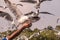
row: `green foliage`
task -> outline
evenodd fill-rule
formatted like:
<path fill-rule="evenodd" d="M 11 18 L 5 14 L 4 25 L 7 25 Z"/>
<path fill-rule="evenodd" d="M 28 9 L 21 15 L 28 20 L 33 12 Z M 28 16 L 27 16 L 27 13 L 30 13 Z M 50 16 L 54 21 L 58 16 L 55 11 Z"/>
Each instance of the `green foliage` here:
<path fill-rule="evenodd" d="M 56 35 L 55 35 L 53 30 L 45 30 L 40 33 L 40 34 L 44 39 L 45 40 L 45 39 L 48 40 L 57 40 L 57 39 Z"/>
<path fill-rule="evenodd" d="M 28 29 L 24 29 L 21 33 L 20 35 L 24 35 L 28 37 L 32 34 L 33 34 L 33 31 L 31 29 L 27 28 Z"/>
<path fill-rule="evenodd" d="M 33 32 L 37 32 L 36 33 L 41 31 L 37 28 L 35 28 Z"/>
<path fill-rule="evenodd" d="M 60 25 L 57 25 L 55 29 L 59 31 L 60 31 Z"/>
<path fill-rule="evenodd" d="M 29 28 L 24 29 L 20 34 L 21 35 L 19 35 L 15 38 L 12 40 L 17 40 L 19 38 L 24 35 L 25 36 L 29 39 L 27 40 L 60 40 L 60 36 L 59 38 L 55 33 L 57 33 L 52 27 L 48 26 L 48 27 L 42 30 L 35 28 L 37 29 L 32 30 Z M 9 35 L 14 32 L 8 30 L 8 31 L 1 33 L 0 34 L 3 34 L 1 35 L 0 36 L 4 35 L 2 36 L 7 35 Z M 34 34 L 36 35 L 32 36 L 30 39 L 28 38 L 32 35 Z M 39 33 L 40 34 L 35 34 L 35 33 Z"/>

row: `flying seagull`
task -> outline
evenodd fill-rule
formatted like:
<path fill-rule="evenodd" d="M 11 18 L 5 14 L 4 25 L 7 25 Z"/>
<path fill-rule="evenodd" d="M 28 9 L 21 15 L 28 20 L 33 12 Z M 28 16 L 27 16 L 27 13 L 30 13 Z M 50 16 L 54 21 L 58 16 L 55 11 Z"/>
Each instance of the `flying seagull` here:
<path fill-rule="evenodd" d="M 34 18 L 38 17 L 38 14 L 42 13 L 43 14 L 55 15 L 47 12 L 39 12 L 39 10 L 37 10 L 37 13 L 36 12 L 33 12 L 34 11 L 31 12 L 23 15 L 23 13 L 20 10 L 18 10 L 17 6 L 15 4 L 13 4 L 10 2 L 11 1 L 5 0 L 6 5 L 7 4 L 7 6 L 9 7 L 11 11 L 15 14 L 16 17 L 22 22 L 22 19 L 26 20 L 25 19 L 28 19 L 29 18 L 33 19 Z M 19 19 L 20 16 L 21 18 Z M 24 19 L 24 18 L 26 18 Z M 27 0 L 26 0 L 27 1 Z M 19 16 L 19 17 L 18 17 Z"/>
<path fill-rule="evenodd" d="M 39 12 L 39 10 L 38 10 L 35 12 L 32 11 L 26 14 L 25 15 L 29 17 L 32 21 L 33 22 L 35 22 L 39 20 L 41 18 L 37 15 L 42 14 L 48 14 L 54 16 L 56 16 L 54 14 L 47 12 Z"/>
<path fill-rule="evenodd" d="M 23 21 L 19 21 L 20 18 L 22 14 L 22 12 L 17 8 L 17 5 L 20 5 L 23 6 L 20 4 L 15 5 L 17 4 L 13 3 L 12 3 L 8 0 L 4 0 L 4 1 L 6 5 L 15 16 L 16 18 L 12 20 L 14 21 L 11 21 L 11 24 L 16 26 Z M 16 22 L 17 20 L 17 24 Z"/>
<path fill-rule="evenodd" d="M 10 10 L 16 17 L 21 16 L 22 12 L 21 14 L 21 11 L 18 10 L 20 9 L 18 9 L 16 4 L 12 3 L 8 0 L 4 0 L 7 6 Z"/>
<path fill-rule="evenodd" d="M 31 18 L 31 15 L 26 15 L 21 12 L 17 7 L 16 5 L 12 3 L 8 0 L 4 0 L 7 6 L 16 17 L 16 19 L 18 22 L 19 23 L 23 23 L 27 20 L 31 20 L 33 16 Z M 37 19 L 39 17 L 33 17 Z M 14 21 L 14 20 L 13 19 L 13 21 Z"/>
<path fill-rule="evenodd" d="M 26 22 L 28 20 L 32 21 L 30 22 L 35 22 L 39 20 L 41 18 L 37 15 L 42 14 L 44 14 L 55 15 L 47 12 L 39 12 L 39 10 L 36 11 L 38 12 L 34 12 L 32 11 L 26 14 L 24 14 L 17 8 L 16 4 L 11 3 L 9 0 L 4 0 L 7 5 L 7 6 L 16 17 L 17 22 L 20 24 Z"/>

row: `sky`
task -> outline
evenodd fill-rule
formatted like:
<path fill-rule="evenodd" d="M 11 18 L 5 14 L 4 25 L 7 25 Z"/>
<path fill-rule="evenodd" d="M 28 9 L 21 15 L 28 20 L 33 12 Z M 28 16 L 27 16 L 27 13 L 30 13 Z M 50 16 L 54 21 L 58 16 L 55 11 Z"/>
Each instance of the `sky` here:
<path fill-rule="evenodd" d="M 40 8 L 40 12 L 49 12 L 53 14 L 56 16 L 48 15 L 48 14 L 41 14 L 39 16 L 40 17 L 40 20 L 32 24 L 32 26 L 31 29 L 34 29 L 34 28 L 39 28 L 39 29 L 42 29 L 50 25 L 54 28 L 56 27 L 56 25 L 59 25 L 60 24 L 60 19 L 59 22 L 57 23 L 57 19 L 60 18 L 60 5 L 59 5 L 60 4 L 60 0 L 52 0 L 52 1 L 46 1 L 42 3 Z M 37 4 L 30 4 L 30 3 L 21 3 L 21 2 L 19 2 L 19 0 L 16 1 L 16 0 L 10 0 L 12 2 L 18 4 L 19 3 L 23 4 L 23 7 L 20 6 L 17 7 L 20 9 L 20 10 L 23 14 L 25 14 L 31 11 L 36 11 L 36 9 L 34 7 Z M 3 26 L 8 26 L 9 27 L 12 26 L 10 23 L 10 22 L 8 22 L 2 18 L 0 18 L 1 20 L 0 20 L 0 25 L 1 25 L 1 27 Z M 3 0 L 0 0 L 0 5 L 2 5 L 2 6 L 6 6 L 6 5 Z M 8 8 L 4 10 L 3 11 L 9 12 L 10 15 L 12 15 L 14 17 L 13 14 L 11 12 Z M 1 7 L 0 10 L 2 10 Z M 4 21 L 2 21 L 3 19 Z M 4 24 L 4 23 L 6 23 Z M 8 11 L 7 11 L 8 10 Z M 5 21 L 6 21 L 6 22 Z M 0 29 L 1 29 L 1 28 Z"/>

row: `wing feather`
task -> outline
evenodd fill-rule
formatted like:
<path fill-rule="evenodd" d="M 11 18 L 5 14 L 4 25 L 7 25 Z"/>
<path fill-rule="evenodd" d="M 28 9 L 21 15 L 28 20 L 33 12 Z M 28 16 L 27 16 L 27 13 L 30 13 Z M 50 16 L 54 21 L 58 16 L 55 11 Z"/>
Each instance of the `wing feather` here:
<path fill-rule="evenodd" d="M 4 18 L 9 21 L 13 21 L 13 19 L 8 13 L 1 11 L 0 12 L 0 17 L 4 17 L 2 18 L 6 17 Z"/>
<path fill-rule="evenodd" d="M 17 18 L 21 16 L 22 14 L 22 12 L 18 9 L 16 4 L 12 3 L 8 0 L 4 0 L 4 1 L 9 9 L 11 10 L 9 11 L 13 11 L 12 12 L 16 17 Z"/>

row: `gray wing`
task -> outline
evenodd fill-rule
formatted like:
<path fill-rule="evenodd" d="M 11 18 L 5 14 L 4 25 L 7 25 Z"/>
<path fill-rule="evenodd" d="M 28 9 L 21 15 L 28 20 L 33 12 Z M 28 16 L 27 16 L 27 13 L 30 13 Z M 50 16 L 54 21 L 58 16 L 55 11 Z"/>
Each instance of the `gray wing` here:
<path fill-rule="evenodd" d="M 12 3 L 8 0 L 4 0 L 4 1 L 9 9 L 11 10 L 9 11 L 13 11 L 12 12 L 16 17 L 17 18 L 21 16 L 22 15 L 21 11 L 17 8 L 17 5 Z"/>
<path fill-rule="evenodd" d="M 8 13 L 1 11 L 0 12 L 0 17 L 4 18 L 9 21 L 13 21 L 13 19 Z"/>
<path fill-rule="evenodd" d="M 31 0 L 21 0 L 20 2 L 32 3 L 37 3 L 37 1 Z"/>

